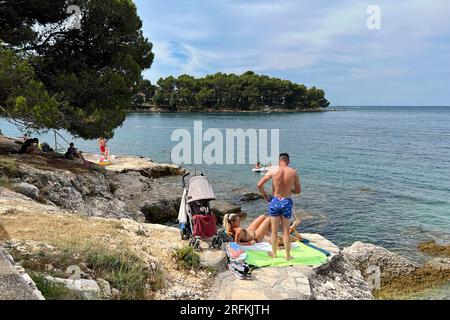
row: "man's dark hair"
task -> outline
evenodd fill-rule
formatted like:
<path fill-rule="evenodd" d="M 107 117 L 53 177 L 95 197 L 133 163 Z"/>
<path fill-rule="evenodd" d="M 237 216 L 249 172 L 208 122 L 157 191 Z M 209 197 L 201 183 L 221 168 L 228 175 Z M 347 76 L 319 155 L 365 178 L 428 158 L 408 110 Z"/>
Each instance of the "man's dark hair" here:
<path fill-rule="evenodd" d="M 289 154 L 285 153 L 281 153 L 283 154 L 280 154 L 279 160 L 281 161 L 285 161 L 286 162 L 290 161 L 290 157 Z"/>

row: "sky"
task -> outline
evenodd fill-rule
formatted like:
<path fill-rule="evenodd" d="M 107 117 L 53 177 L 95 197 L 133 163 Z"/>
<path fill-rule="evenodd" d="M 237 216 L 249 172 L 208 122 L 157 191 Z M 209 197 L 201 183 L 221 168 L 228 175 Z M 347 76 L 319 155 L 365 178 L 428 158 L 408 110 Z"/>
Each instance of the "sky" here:
<path fill-rule="evenodd" d="M 189 74 L 198 77 L 219 72 L 240 74 L 248 70 L 324 89 L 327 97 L 333 106 L 396 105 L 450 106 L 450 0 L 336 0 L 135 0 L 143 25 L 144 34 L 154 45 L 155 59 L 151 69 L 145 71 L 144 77 L 155 83 L 161 77 Z M 368 13 L 367 8 L 375 4 L 380 10 L 380 29 L 369 29 L 367 23 L 373 12 Z"/>

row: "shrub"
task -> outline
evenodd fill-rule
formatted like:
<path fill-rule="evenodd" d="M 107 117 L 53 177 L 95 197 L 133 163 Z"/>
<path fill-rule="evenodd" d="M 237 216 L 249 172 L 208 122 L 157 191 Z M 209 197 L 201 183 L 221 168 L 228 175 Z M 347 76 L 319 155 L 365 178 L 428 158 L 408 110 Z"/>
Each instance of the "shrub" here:
<path fill-rule="evenodd" d="M 77 294 L 70 290 L 63 284 L 53 282 L 46 279 L 42 274 L 36 273 L 31 273 L 30 276 L 33 280 L 35 282 L 36 286 L 45 298 L 47 300 L 78 300 L 81 298 Z"/>
<path fill-rule="evenodd" d="M 179 248 L 174 251 L 174 256 L 179 264 L 185 269 L 199 269 L 201 268 L 200 261 L 200 256 L 195 252 L 194 248 L 185 246 L 187 247 L 185 247 Z"/>
<path fill-rule="evenodd" d="M 101 251 L 92 251 L 87 254 L 87 261 L 89 268 L 93 269 L 95 273 L 109 282 L 111 286 L 118 289 L 122 294 L 122 298 L 132 300 L 145 298 L 146 289 L 146 285 L 149 285 L 151 290 L 156 290 L 161 288 L 163 283 L 163 277 L 161 271 L 150 270 L 146 267 L 142 260 L 130 253 L 117 253 Z"/>
<path fill-rule="evenodd" d="M 1 176 L 0 179 L 0 187 L 11 188 L 12 186 L 12 184 L 9 178 L 5 176 Z"/>

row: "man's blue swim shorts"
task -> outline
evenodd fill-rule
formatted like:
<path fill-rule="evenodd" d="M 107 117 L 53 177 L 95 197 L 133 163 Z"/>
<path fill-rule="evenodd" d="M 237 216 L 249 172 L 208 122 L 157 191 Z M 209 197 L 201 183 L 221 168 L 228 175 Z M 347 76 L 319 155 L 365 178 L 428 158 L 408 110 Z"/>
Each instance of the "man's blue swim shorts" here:
<path fill-rule="evenodd" d="M 274 217 L 278 217 L 282 216 L 287 219 L 289 220 L 292 218 L 293 210 L 293 201 L 292 199 L 280 198 L 274 197 L 270 203 L 269 206 L 269 216 Z"/>

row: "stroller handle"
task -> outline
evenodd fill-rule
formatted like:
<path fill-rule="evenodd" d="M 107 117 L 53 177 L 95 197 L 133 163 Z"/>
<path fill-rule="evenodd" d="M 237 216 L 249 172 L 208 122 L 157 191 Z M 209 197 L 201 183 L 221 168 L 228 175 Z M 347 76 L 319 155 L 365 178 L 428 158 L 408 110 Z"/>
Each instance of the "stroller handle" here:
<path fill-rule="evenodd" d="M 185 178 L 189 176 L 191 174 L 189 173 L 185 174 L 182 178 L 183 189 L 184 188 L 186 188 L 186 185 Z"/>

